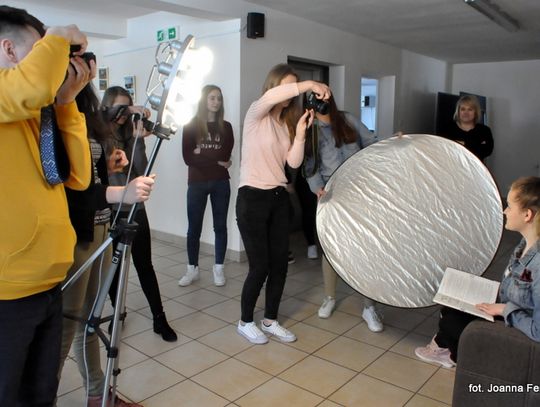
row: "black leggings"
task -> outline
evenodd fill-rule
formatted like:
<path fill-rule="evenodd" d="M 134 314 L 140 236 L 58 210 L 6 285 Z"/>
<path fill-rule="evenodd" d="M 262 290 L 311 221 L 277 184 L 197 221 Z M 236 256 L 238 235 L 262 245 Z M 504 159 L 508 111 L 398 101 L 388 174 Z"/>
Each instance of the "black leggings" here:
<path fill-rule="evenodd" d="M 451 355 L 451 359 L 455 362 L 457 362 L 458 352 L 458 345 L 459 339 L 463 331 L 469 323 L 479 318 L 478 317 L 452 308 L 444 307 L 441 310 L 441 315 L 439 321 L 439 330 L 435 337 L 435 341 L 440 348 L 449 348 Z"/>
<path fill-rule="evenodd" d="M 315 245 L 316 225 L 317 196 L 311 191 L 307 182 L 299 170 L 296 176 L 295 183 L 295 188 L 302 211 L 302 225 L 303 233 L 307 242 L 308 246 Z"/>
<path fill-rule="evenodd" d="M 159 287 L 152 261 L 151 248 L 151 239 L 148 219 L 144 207 L 140 206 L 135 215 L 134 219 L 138 226 L 136 234 L 131 247 L 131 253 L 134 265 L 137 272 L 141 287 L 148 301 L 153 316 L 163 313 L 163 307 L 160 295 Z M 109 292 L 109 296 L 114 307 L 118 285 L 118 272 L 117 272 L 112 283 Z M 119 218 L 127 217 L 127 213 L 120 213 Z M 115 249 L 119 240 L 114 240 L 114 247 Z"/>

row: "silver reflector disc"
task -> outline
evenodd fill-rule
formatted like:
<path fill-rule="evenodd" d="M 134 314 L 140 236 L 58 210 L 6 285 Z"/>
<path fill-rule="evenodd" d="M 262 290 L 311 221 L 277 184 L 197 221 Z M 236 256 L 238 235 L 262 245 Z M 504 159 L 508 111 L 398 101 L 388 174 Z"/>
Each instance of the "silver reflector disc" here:
<path fill-rule="evenodd" d="M 420 307 L 430 305 L 447 266 L 478 275 L 482 274 L 492 261 L 501 238 L 503 225 L 502 204 L 495 182 L 486 167 L 471 153 L 459 144 L 440 137 L 428 135 L 407 135 L 400 138 L 391 138 L 372 145 L 358 152 L 337 169 L 325 187 L 327 194 L 320 200 L 317 211 L 317 231 L 324 253 L 338 274 L 352 287 L 364 295 L 384 304 L 403 307 Z"/>

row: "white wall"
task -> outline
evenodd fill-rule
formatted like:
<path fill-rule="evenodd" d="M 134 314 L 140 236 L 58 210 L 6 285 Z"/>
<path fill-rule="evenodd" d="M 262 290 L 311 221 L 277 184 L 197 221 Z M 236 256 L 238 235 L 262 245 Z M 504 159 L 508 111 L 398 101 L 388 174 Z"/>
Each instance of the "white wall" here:
<path fill-rule="evenodd" d="M 494 154 L 489 158 L 487 163 L 492 172 L 502 194 L 506 194 L 512 181 L 521 176 L 534 175 L 539 176 L 540 148 L 540 122 L 538 113 L 540 104 L 540 83 L 538 76 L 540 69 L 540 60 L 516 61 L 505 62 L 453 65 L 452 93 L 463 91 L 487 96 L 487 110 L 488 124 L 492 131 L 495 142 Z"/>

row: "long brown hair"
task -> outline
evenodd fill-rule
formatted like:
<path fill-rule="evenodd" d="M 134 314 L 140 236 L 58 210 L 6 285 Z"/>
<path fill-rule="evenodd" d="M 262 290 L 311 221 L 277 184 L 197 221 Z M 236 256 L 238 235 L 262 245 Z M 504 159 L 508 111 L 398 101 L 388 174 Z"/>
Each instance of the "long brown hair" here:
<path fill-rule="evenodd" d="M 197 127 L 197 144 L 201 143 L 203 139 L 208 133 L 208 128 L 207 124 L 208 118 L 208 95 L 215 90 L 219 91 L 221 98 L 221 106 L 216 115 L 216 122 L 219 134 L 224 134 L 224 107 L 223 94 L 220 88 L 215 85 L 210 84 L 204 86 L 201 91 L 201 97 L 198 103 L 197 114 L 193 117 L 192 122 Z"/>
<path fill-rule="evenodd" d="M 332 130 L 332 134 L 334 138 L 336 147 L 340 147 L 344 144 L 349 144 L 358 141 L 359 135 L 356 129 L 347 119 L 344 112 L 338 109 L 333 95 L 331 95 L 327 102 L 329 106 L 328 113 Z M 311 156 L 315 153 L 313 150 L 317 148 L 318 140 L 313 140 L 314 134 L 314 126 L 312 126 L 307 130 L 306 139 L 306 150 L 305 152 L 307 156 Z M 306 106 L 306 98 L 304 98 L 304 106 Z"/>
<path fill-rule="evenodd" d="M 284 64 L 278 64 L 270 70 L 263 85 L 262 94 L 266 93 L 270 89 L 279 86 L 282 80 L 289 75 L 294 76 L 298 82 L 298 75 L 290 65 Z M 298 98 L 294 97 L 287 107 L 283 109 L 280 116 L 280 120 L 286 123 L 289 133 L 291 144 L 293 141 L 295 136 L 296 124 L 300 115 L 300 110 L 298 104 Z"/>
<path fill-rule="evenodd" d="M 523 210 L 531 209 L 535 214 L 534 219 L 535 228 L 537 237 L 540 237 L 540 177 L 530 176 L 528 177 L 522 177 L 513 182 L 510 189 L 516 192 L 515 199 Z"/>
<path fill-rule="evenodd" d="M 129 100 L 129 105 L 132 106 L 133 104 L 133 100 L 130 94 L 127 90 L 122 87 L 118 86 L 113 86 L 108 88 L 107 88 L 103 96 L 101 104 L 101 109 L 108 108 L 112 107 L 116 98 L 119 96 L 126 96 Z M 126 122 L 115 129 L 111 122 L 111 131 L 122 143 L 126 143 L 133 135 L 133 126 L 131 120 L 126 120 Z"/>

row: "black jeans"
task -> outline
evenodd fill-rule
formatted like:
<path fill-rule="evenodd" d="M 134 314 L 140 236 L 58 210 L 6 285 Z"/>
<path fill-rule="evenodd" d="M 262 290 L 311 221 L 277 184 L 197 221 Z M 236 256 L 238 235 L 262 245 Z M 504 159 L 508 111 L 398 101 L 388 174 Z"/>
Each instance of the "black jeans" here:
<path fill-rule="evenodd" d="M 23 298 L 11 300 L 0 300 L 0 406 L 12 407 L 27 406 L 53 406 L 58 386 L 58 373 L 60 358 L 60 350 L 62 331 L 62 302 L 60 286 L 59 285 L 50 290 Z"/>
<path fill-rule="evenodd" d="M 143 292 L 149 303 L 153 317 L 163 312 L 163 308 L 156 274 L 152 263 L 151 246 L 151 239 L 149 223 L 144 207 L 140 207 L 135 214 L 134 220 L 138 225 L 137 231 L 131 247 L 131 253 L 133 261 Z M 117 270 L 109 291 L 109 295 L 114 306 L 117 292 L 119 271 Z M 120 218 L 127 217 L 127 214 L 120 213 Z M 116 248 L 118 241 L 115 240 L 114 247 Z"/>
<path fill-rule="evenodd" d="M 302 211 L 302 223 L 303 233 L 306 239 L 308 246 L 315 245 L 316 241 L 315 237 L 316 235 L 316 220 L 317 196 L 311 191 L 307 182 L 301 173 L 301 171 L 299 171 L 296 176 L 295 184 L 295 188 Z"/>
<path fill-rule="evenodd" d="M 277 319 L 279 305 L 285 284 L 288 264 L 288 249 L 289 199 L 288 192 L 282 187 L 265 190 L 245 186 L 239 189 L 236 205 L 237 222 L 249 262 L 249 271 L 243 286 L 241 297 L 241 321 L 246 322 L 252 322 L 255 305 L 261 289 L 266 280 L 265 312 L 264 317 L 273 320 Z"/>
<path fill-rule="evenodd" d="M 458 354 L 458 345 L 459 339 L 463 331 L 469 323 L 479 318 L 473 315 L 448 307 L 443 307 L 441 310 L 441 315 L 439 321 L 439 330 L 435 337 L 435 341 L 439 347 L 450 349 L 451 359 L 455 362 L 457 362 Z"/>

